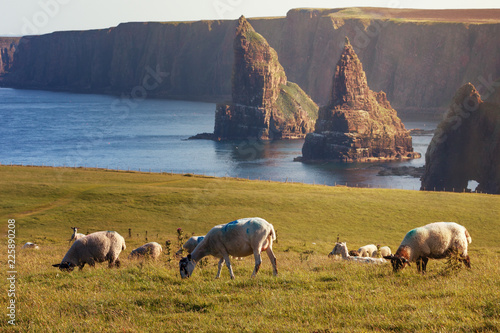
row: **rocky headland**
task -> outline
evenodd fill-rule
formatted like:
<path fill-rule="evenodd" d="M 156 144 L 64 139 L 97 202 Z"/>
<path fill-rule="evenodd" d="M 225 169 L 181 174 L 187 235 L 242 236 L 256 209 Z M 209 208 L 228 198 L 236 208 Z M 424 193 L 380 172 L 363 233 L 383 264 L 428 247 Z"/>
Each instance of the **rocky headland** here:
<path fill-rule="evenodd" d="M 468 184 L 472 179 L 478 183 L 476 191 L 500 195 L 500 92 L 497 88 L 495 93 L 491 94 L 487 100 L 483 101 L 479 93 L 470 82 L 458 89 L 443 120 L 439 125 L 427 150 L 425 157 L 425 171 L 422 179 L 421 190 L 460 191 L 468 190 Z M 493 86 L 500 87 L 500 82 L 496 82 Z"/>
<path fill-rule="evenodd" d="M 257 33 L 246 19 L 242 16 L 239 20 L 233 45 L 234 51 L 234 61 L 232 79 L 232 103 L 217 104 L 216 109 L 213 140 L 222 140 L 255 139 L 269 140 L 302 138 L 314 129 L 314 125 L 317 115 L 318 107 L 298 85 L 288 81 L 284 70 L 279 62 L 277 53 L 261 35 Z M 193 138 L 211 138 L 206 133 Z"/>
<path fill-rule="evenodd" d="M 387 99 L 384 92 L 376 93 L 369 89 L 365 73 L 361 63 L 347 37 L 344 48 L 334 72 L 329 103 L 319 109 L 319 113 L 314 132 L 307 135 L 302 150 L 302 161 L 323 161 L 360 162 L 419 158 L 420 154 L 413 152 L 411 137 Z"/>

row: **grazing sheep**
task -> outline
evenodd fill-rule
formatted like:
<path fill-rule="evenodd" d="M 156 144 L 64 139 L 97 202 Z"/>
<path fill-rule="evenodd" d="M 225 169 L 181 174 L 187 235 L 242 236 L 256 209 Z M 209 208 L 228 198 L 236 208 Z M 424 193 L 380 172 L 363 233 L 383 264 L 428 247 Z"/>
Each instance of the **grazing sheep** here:
<path fill-rule="evenodd" d="M 77 265 L 81 271 L 86 263 L 93 267 L 96 262 L 100 263 L 105 261 L 109 261 L 109 266 L 111 269 L 115 264 L 118 268 L 120 264 L 118 257 L 122 250 L 126 249 L 125 241 L 123 237 L 114 231 L 100 231 L 88 235 L 75 241 L 65 255 L 60 264 L 52 265 L 57 268 L 71 272 Z"/>
<path fill-rule="evenodd" d="M 375 252 L 377 251 L 377 246 L 373 244 L 368 244 L 370 245 L 366 245 L 359 248 L 358 251 L 360 257 L 373 257 Z"/>
<path fill-rule="evenodd" d="M 390 256 L 392 253 L 391 248 L 387 246 L 382 246 L 384 247 L 380 247 L 373 255 L 373 257 L 378 258 L 376 257 L 381 257 Z"/>
<path fill-rule="evenodd" d="M 30 242 L 25 243 L 22 247 L 22 249 L 32 249 L 39 250 L 39 246 L 37 244 Z"/>
<path fill-rule="evenodd" d="M 450 256 L 453 252 L 460 253 L 461 261 L 470 269 L 470 259 L 467 253 L 468 245 L 472 240 L 470 235 L 466 228 L 454 222 L 436 222 L 410 230 L 404 238 L 395 254 L 396 255 L 385 256 L 386 259 L 391 260 L 394 272 L 396 272 L 412 262 L 417 262 L 417 271 L 425 273 L 427 263 L 429 258 L 436 259 L 441 259 Z"/>
<path fill-rule="evenodd" d="M 335 246 L 331 252 L 330 251 L 329 257 L 333 255 L 341 255 L 343 260 L 348 260 L 357 262 L 362 263 L 368 263 L 379 264 L 384 263 L 387 261 L 382 258 L 365 257 L 357 256 L 350 256 L 346 244 L 346 242 L 337 242 Z"/>
<path fill-rule="evenodd" d="M 73 233 L 69 241 L 70 242 L 75 241 L 86 236 L 86 235 L 77 232 L 78 228 L 76 227 L 71 227 L 72 230 L 73 228 Z"/>
<path fill-rule="evenodd" d="M 130 253 L 129 258 L 149 257 L 150 258 L 154 260 L 156 260 L 160 255 L 162 251 L 162 246 L 156 242 L 151 242 L 143 245 L 135 249 Z"/>
<path fill-rule="evenodd" d="M 189 254 L 193 252 L 196 247 L 204 238 L 204 236 L 194 236 L 190 238 L 189 238 L 182 246 Z"/>
<path fill-rule="evenodd" d="M 223 262 L 225 261 L 232 279 L 234 279 L 233 271 L 230 262 L 230 255 L 240 257 L 244 257 L 253 254 L 255 259 L 255 266 L 251 277 L 255 277 L 259 270 L 261 263 L 261 252 L 266 251 L 273 267 L 273 274 L 277 276 L 276 258 L 272 250 L 272 243 L 276 238 L 276 234 L 273 226 L 265 220 L 261 218 L 244 218 L 225 224 L 213 227 L 193 252 L 186 257 L 181 259 L 179 264 L 181 277 L 186 278 L 191 276 L 197 262 L 207 255 L 211 255 L 221 259 L 219 262 L 216 278 L 219 278 Z"/>

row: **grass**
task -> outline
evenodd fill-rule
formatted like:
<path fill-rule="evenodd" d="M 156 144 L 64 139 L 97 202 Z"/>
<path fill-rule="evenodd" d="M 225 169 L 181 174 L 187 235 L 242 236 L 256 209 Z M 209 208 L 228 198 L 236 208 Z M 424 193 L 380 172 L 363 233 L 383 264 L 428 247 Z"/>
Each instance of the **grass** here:
<path fill-rule="evenodd" d="M 16 219 L 16 244 L 35 241 L 41 246 L 39 251 L 16 249 L 17 285 L 17 326 L 11 327 L 4 316 L 0 323 L 0 330 L 26 332 L 56 331 L 107 332 L 165 331 L 240 332 L 364 332 L 368 331 L 427 332 L 497 332 L 500 328 L 500 252 L 498 248 L 500 197 L 491 195 L 332 187 L 192 176 L 77 169 L 0 166 L 0 207 L 1 233 L 7 234 L 7 219 Z M 220 280 L 215 280 L 217 260 L 212 257 L 187 280 L 180 280 L 177 260 L 172 253 L 177 250 L 177 228 L 182 228 L 186 235 L 206 233 L 214 225 L 249 216 L 261 216 L 274 224 L 279 239 L 274 247 L 280 275 L 274 278 L 267 256 L 256 279 L 250 279 L 254 261 L 250 257 L 233 263 L 236 280 L 230 280 L 225 267 Z M 406 232 L 414 227 L 441 220 L 455 221 L 467 226 L 473 240 L 470 249 L 472 269 L 457 269 L 451 261 L 430 259 L 425 276 L 417 274 L 415 265 L 393 275 L 390 265 L 369 266 L 329 259 L 327 255 L 338 235 L 352 249 L 370 243 L 389 245 L 394 251 Z M 79 226 L 81 231 L 116 230 L 126 238 L 127 248 L 121 256 L 122 268 L 108 270 L 104 264 L 67 274 L 50 266 L 60 261 L 69 247 L 70 226 Z M 126 259 L 131 250 L 144 243 L 146 230 L 150 241 L 157 241 L 165 247 L 166 239 L 173 242 L 170 256 L 163 252 L 160 260 L 154 263 Z M 1 304 L 8 304 L 7 292 L 1 292 Z M 5 254 L 0 260 L 6 273 L 7 259 Z M 7 291 L 7 281 L 3 279 L 2 290 Z M 7 250 L 5 237 L 1 245 Z"/>

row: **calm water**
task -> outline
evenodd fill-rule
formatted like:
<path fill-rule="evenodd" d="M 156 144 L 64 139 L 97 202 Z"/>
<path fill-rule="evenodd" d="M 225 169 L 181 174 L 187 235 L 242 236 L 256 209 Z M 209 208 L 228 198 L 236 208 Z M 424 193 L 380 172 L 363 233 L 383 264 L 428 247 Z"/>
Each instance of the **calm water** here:
<path fill-rule="evenodd" d="M 124 100 L 111 96 L 60 93 L 0 88 L 0 164 L 11 164 L 63 166 L 79 166 L 160 172 L 188 173 L 283 181 L 289 181 L 333 185 L 340 184 L 351 186 L 419 189 L 420 182 L 418 178 L 390 176 L 377 176 L 381 164 L 339 164 L 333 163 L 310 165 L 292 161 L 295 157 L 301 155 L 303 140 L 271 142 L 249 141 L 227 142 L 222 143 L 205 140 L 185 140 L 190 136 L 203 132 L 213 132 L 215 104 L 209 103 L 163 100 L 148 100 L 138 101 Z M 413 136 L 414 149 L 424 155 L 432 136 Z M 404 121 L 407 128 L 435 129 L 437 122 Z M 391 162 L 390 166 L 422 166 L 425 160 L 421 159 L 405 162 Z"/>

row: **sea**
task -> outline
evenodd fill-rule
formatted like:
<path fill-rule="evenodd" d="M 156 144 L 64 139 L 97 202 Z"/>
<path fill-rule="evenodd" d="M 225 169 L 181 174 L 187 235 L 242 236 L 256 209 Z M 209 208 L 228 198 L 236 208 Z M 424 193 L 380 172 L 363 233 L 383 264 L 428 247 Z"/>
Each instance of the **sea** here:
<path fill-rule="evenodd" d="M 267 141 L 253 140 L 243 140 L 227 142 L 217 142 L 209 140 L 188 140 L 191 136 L 205 132 L 214 132 L 215 103 L 152 99 L 132 99 L 122 96 L 117 96 L 0 88 L 0 165 L 17 165 L 63 167 L 84 167 L 161 173 L 194 174 L 218 177 L 230 177 L 283 182 L 295 182 L 336 186 L 386 188 L 420 190 L 420 179 L 412 176 L 381 176 L 380 172 L 389 168 L 408 166 L 417 168 L 423 166 L 425 153 L 432 137 L 431 131 L 437 127 L 438 120 L 402 118 L 407 129 L 422 129 L 428 134 L 413 135 L 413 149 L 422 154 L 422 158 L 408 161 L 365 163 L 331 163 L 309 164 L 293 161 L 300 155 L 304 140 Z"/>

